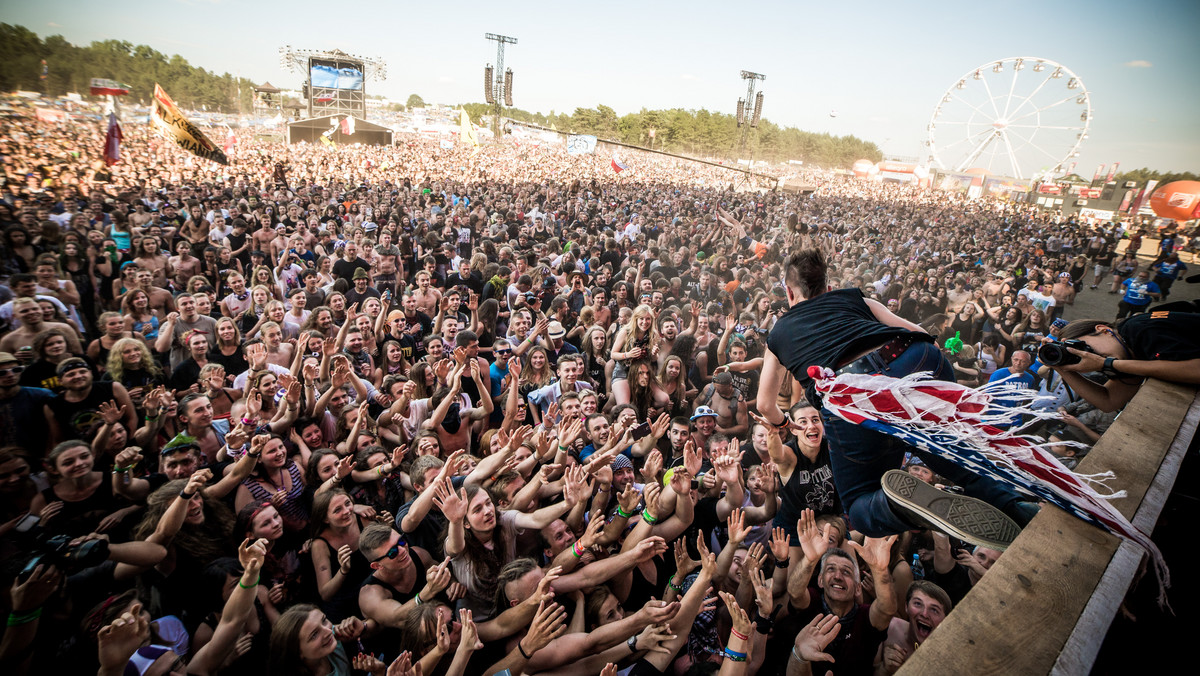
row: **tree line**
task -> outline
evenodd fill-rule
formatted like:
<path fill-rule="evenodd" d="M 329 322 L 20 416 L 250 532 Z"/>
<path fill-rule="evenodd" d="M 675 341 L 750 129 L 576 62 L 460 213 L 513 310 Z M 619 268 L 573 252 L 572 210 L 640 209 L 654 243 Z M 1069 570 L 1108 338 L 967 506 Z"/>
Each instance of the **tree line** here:
<path fill-rule="evenodd" d="M 43 39 L 25 27 L 0 23 L 0 59 L 5 65 L 0 71 L 0 91 L 28 90 L 49 96 L 59 96 L 71 92 L 87 94 L 91 78 L 110 78 L 131 86 L 125 99 L 147 105 L 151 100 L 156 82 L 162 85 L 175 101 L 183 107 L 228 113 L 251 112 L 254 83 L 227 73 L 219 75 L 192 65 L 180 55 L 166 55 L 146 45 L 135 45 L 127 41 L 112 40 L 96 41 L 87 46 L 75 46 L 58 34 Z M 46 60 L 46 78 L 42 80 L 42 60 Z"/>
<path fill-rule="evenodd" d="M 728 159 L 738 158 L 781 162 L 796 160 L 825 168 L 848 167 L 857 159 L 882 160 L 882 153 L 877 145 L 851 135 L 841 136 L 803 131 L 794 127 L 783 127 L 763 118 L 757 129 L 748 129 L 745 150 L 740 152 L 742 128 L 737 127 L 735 115 L 705 109 L 693 110 L 678 108 L 663 110 L 643 110 L 620 116 L 610 107 L 602 104 L 592 108 L 576 108 L 572 114 L 531 112 L 515 108 L 506 108 L 502 114 L 507 117 L 564 132 L 594 135 L 598 138 L 689 155 Z M 486 124 L 483 120 L 492 114 L 492 107 L 483 103 L 468 103 L 462 105 L 477 123 Z"/>

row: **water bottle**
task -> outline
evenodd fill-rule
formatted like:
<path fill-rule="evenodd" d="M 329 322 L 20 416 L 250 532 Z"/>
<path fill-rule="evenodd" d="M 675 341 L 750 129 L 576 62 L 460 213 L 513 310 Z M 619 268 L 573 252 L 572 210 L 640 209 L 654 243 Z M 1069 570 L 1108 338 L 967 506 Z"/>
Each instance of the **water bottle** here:
<path fill-rule="evenodd" d="M 925 575 L 923 565 L 918 554 L 912 554 L 912 560 L 911 567 L 914 579 L 924 579 Z"/>

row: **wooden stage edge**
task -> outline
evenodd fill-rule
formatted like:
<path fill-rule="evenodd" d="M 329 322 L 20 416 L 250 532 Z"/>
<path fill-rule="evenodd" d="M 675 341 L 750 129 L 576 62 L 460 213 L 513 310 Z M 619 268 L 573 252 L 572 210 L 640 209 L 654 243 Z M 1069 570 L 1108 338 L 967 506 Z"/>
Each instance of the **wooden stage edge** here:
<path fill-rule="evenodd" d="M 982 580 L 898 672 L 902 676 L 921 674 L 1071 674 L 1087 674 L 1091 669 L 1108 629 L 1144 557 L 1141 549 L 1061 511 L 1048 506 L 1039 513 Z M 1127 491 L 1126 497 L 1112 501 L 1116 508 L 1142 530 L 1150 533 L 1174 484 L 1180 465 L 1200 422 L 1200 400 L 1196 388 L 1151 379 L 1141 389 L 1076 470 L 1083 474 L 1115 472 L 1108 488 Z M 1156 585 L 1152 571 L 1140 584 Z M 1173 575 L 1187 575 L 1189 571 L 1173 570 Z"/>

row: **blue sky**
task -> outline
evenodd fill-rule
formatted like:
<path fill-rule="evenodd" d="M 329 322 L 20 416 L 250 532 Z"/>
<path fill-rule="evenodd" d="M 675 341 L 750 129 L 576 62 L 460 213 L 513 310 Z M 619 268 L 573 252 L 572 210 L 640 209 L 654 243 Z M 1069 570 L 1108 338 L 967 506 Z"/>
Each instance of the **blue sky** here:
<path fill-rule="evenodd" d="M 482 101 L 482 67 L 495 59 L 495 43 L 483 39 L 485 31 L 519 37 L 519 44 L 507 47 L 506 65 L 515 71 L 514 103 L 525 110 L 566 112 L 603 103 L 623 114 L 643 108 L 703 108 L 731 112 L 744 90 L 740 69 L 766 73 L 764 117 L 810 131 L 855 135 L 876 142 L 889 154 L 915 156 L 923 152 L 926 125 L 941 94 L 971 68 L 1010 56 L 1036 56 L 1063 63 L 1080 77 L 1091 94 L 1095 119 L 1078 158 L 1080 174 L 1104 163 L 1169 170 L 1200 171 L 1200 43 L 1194 37 L 1200 22 L 1200 3 L 1193 0 L 1065 3 L 861 2 L 630 2 L 619 0 L 600 3 L 458 1 L 451 3 L 370 0 L 344 3 L 261 0 L 159 0 L 155 2 L 42 0 L 20 4 L 5 2 L 0 20 L 25 26 L 44 36 L 57 33 L 76 43 L 112 38 L 147 44 L 167 54 L 178 53 L 199 66 L 289 88 L 299 85 L 301 76 L 280 70 L 277 48 L 285 44 L 306 49 L 332 49 L 381 57 L 389 63 L 388 81 L 369 83 L 367 91 L 403 100 L 414 91 L 430 102 Z"/>

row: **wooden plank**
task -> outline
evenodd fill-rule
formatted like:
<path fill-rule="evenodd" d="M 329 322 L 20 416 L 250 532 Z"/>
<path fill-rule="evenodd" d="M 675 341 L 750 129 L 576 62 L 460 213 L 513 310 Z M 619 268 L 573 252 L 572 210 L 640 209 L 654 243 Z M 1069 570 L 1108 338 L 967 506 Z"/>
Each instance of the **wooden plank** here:
<path fill-rule="evenodd" d="M 1123 541 L 1056 508 L 1046 507 L 1040 512 L 982 580 L 903 667 L 899 674 L 1050 674 Z M 1117 473 L 1109 488 L 1126 491 L 1128 496 L 1113 503 L 1128 518 L 1137 512 L 1175 438 L 1196 395 L 1195 389 L 1151 380 L 1143 387 L 1080 466 L 1081 474 L 1111 470 Z M 1102 631 L 1093 640 L 1102 640 Z"/>
<path fill-rule="evenodd" d="M 1140 546 L 1124 541 L 1114 556 L 1059 656 L 1051 674 L 1068 676 L 1089 672 L 1101 647 L 1101 642 L 1098 638 L 1106 635 L 1124 597 L 1138 572 L 1144 553 Z M 1174 485 L 1180 466 L 1192 439 L 1200 425 L 1200 391 L 1198 391 L 1150 489 L 1146 494 L 1131 523 L 1145 531 L 1152 531 Z"/>

